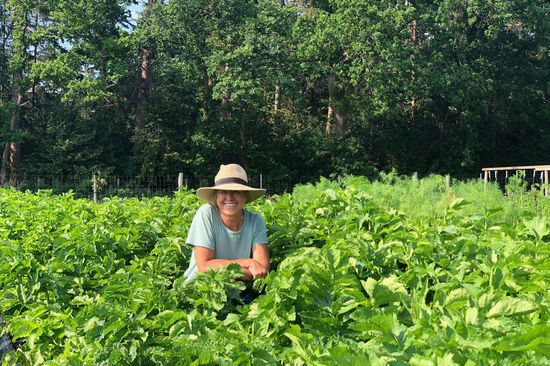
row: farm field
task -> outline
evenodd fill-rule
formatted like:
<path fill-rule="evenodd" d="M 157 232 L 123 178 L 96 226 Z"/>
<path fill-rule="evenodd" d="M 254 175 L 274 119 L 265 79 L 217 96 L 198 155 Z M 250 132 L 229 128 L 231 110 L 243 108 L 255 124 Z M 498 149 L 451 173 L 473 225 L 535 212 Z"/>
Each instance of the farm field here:
<path fill-rule="evenodd" d="M 204 274 L 186 285 L 182 277 L 191 254 L 184 241 L 194 213 L 201 203 L 191 191 L 180 191 L 173 198 L 106 199 L 100 204 L 42 190 L 36 194 L 0 189 L 0 314 L 6 324 L 2 334 L 11 336 L 16 351 L 3 355 L 3 364 L 42 365 L 429 365 L 550 365 L 550 199 L 538 192 L 525 192 L 521 180 L 511 179 L 506 197 L 494 184 L 484 190 L 482 181 L 454 182 L 448 188 L 444 177 L 402 178 L 390 173 L 374 182 L 351 176 L 296 187 L 292 193 L 264 198 L 247 205 L 248 209 L 262 214 L 268 227 L 273 270 L 265 280 L 256 281 L 247 291 L 260 294 L 248 307 L 237 303 L 233 289 L 245 287 L 230 280 L 241 275 L 237 265 Z"/>

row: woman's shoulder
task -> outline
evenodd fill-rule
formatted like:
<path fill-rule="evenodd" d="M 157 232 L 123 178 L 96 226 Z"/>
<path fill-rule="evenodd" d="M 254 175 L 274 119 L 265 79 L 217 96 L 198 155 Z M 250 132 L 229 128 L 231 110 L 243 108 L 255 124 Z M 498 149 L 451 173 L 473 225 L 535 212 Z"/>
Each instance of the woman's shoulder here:
<path fill-rule="evenodd" d="M 198 208 L 196 212 L 196 215 L 201 215 L 212 216 L 216 210 L 216 208 L 212 205 L 208 203 L 205 203 Z"/>
<path fill-rule="evenodd" d="M 259 220 L 264 221 L 263 216 L 262 218 L 261 214 L 250 211 L 245 209 L 245 211 L 244 209 L 245 215 L 249 215 L 247 216 L 254 221 Z"/>

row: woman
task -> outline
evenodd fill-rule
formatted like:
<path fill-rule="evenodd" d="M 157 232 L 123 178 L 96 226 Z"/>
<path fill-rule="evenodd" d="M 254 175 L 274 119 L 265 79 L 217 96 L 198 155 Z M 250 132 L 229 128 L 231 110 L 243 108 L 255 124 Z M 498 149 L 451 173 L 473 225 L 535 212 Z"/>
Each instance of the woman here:
<path fill-rule="evenodd" d="M 197 211 L 193 219 L 188 235 L 186 243 L 194 247 L 189 266 L 184 275 L 189 280 L 194 279 L 197 272 L 203 272 L 233 263 L 239 264 L 245 273 L 242 280 L 250 281 L 257 277 L 265 277 L 269 271 L 270 261 L 267 236 L 265 223 L 261 215 L 243 209 L 244 205 L 260 197 L 265 193 L 265 189 L 249 187 L 246 173 L 242 167 L 237 164 L 221 165 L 213 187 L 200 187 L 196 193 L 199 198 L 208 203 L 201 206 Z"/>

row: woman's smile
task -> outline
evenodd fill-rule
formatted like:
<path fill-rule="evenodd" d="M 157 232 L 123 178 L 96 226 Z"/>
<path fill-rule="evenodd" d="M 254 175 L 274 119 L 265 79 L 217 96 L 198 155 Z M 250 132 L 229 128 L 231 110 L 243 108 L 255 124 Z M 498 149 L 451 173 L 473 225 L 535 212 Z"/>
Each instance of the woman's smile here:
<path fill-rule="evenodd" d="M 219 191 L 216 196 L 216 202 L 219 209 L 222 215 L 227 217 L 236 216 L 240 219 L 240 215 L 242 215 L 242 210 L 246 202 L 246 193 L 239 191 Z"/>

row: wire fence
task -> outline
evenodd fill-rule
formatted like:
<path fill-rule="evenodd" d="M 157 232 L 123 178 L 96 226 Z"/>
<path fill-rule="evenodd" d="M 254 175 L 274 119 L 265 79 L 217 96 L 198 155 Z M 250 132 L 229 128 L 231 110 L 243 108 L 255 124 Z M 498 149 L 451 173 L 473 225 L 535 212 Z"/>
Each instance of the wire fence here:
<path fill-rule="evenodd" d="M 42 175 L 38 176 L 28 175 L 19 178 L 17 184 L 13 186 L 18 190 L 27 191 L 50 190 L 55 194 L 61 194 L 71 191 L 78 198 L 85 198 L 99 200 L 105 197 L 138 197 L 171 196 L 181 187 L 195 190 L 201 187 L 213 185 L 212 176 L 185 176 L 181 173 L 177 175 L 153 176 L 148 177 L 114 176 L 54 175 L 46 176 Z M 268 195 L 281 194 L 285 192 L 291 192 L 294 186 L 298 184 L 315 183 L 320 177 L 300 177 L 296 178 L 272 176 L 263 174 L 249 176 L 249 184 L 254 187 L 266 188 Z M 7 189 L 10 185 L 6 183 L 2 186 Z"/>
<path fill-rule="evenodd" d="M 12 186 L 19 190 L 24 191 L 50 190 L 55 194 L 60 194 L 72 191 L 75 197 L 97 200 L 107 197 L 122 197 L 126 198 L 137 197 L 171 196 L 181 187 L 185 187 L 190 190 L 195 190 L 201 187 L 213 185 L 213 180 L 211 176 L 187 175 L 180 173 L 176 175 L 152 176 L 147 177 L 125 176 L 46 175 L 24 175 L 17 180 L 17 184 Z M 546 188 L 548 183 L 543 171 L 522 169 L 494 170 L 503 168 L 484 168 L 484 170 L 493 169 L 486 172 L 485 177 L 481 174 L 479 179 L 496 183 L 506 192 L 505 186 L 510 183 L 512 177 L 518 178 L 527 185 L 528 189 L 537 186 Z M 256 174 L 248 177 L 250 186 L 264 188 L 268 196 L 292 191 L 295 186 L 301 184 L 314 183 L 319 181 L 319 176 L 282 177 L 268 174 Z M 10 188 L 10 183 L 6 182 L 0 188 Z"/>

